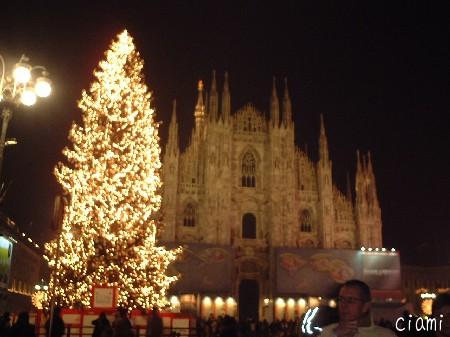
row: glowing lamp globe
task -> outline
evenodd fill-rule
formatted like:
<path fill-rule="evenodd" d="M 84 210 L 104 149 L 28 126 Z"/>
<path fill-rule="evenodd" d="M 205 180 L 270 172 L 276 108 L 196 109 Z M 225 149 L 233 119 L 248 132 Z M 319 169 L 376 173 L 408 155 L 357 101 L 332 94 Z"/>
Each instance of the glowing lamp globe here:
<path fill-rule="evenodd" d="M 37 99 L 36 95 L 32 90 L 28 89 L 24 90 L 21 96 L 21 103 L 25 105 L 26 106 L 31 106 L 35 104 Z"/>
<path fill-rule="evenodd" d="M 36 95 L 43 98 L 48 97 L 51 93 L 52 89 L 50 80 L 49 79 L 44 77 L 41 77 L 36 80 L 35 89 L 35 91 Z"/>
<path fill-rule="evenodd" d="M 17 63 L 15 67 L 13 74 L 14 79 L 16 82 L 24 84 L 28 82 L 31 78 L 31 68 L 29 65 L 21 63 Z"/>

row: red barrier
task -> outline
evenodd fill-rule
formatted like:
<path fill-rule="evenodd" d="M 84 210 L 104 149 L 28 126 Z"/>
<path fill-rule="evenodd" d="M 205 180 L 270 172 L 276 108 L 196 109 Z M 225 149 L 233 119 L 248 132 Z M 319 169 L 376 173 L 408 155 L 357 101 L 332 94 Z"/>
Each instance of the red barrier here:
<path fill-rule="evenodd" d="M 111 324 L 114 319 L 115 309 L 102 310 L 100 309 L 61 309 L 61 315 L 67 330 L 66 337 L 70 332 L 70 337 L 82 337 L 91 335 L 94 328 L 92 321 L 98 318 L 100 313 L 104 311 Z M 195 333 L 196 318 L 192 315 L 177 313 L 160 312 L 159 314 L 163 321 L 164 333 L 165 337 L 176 331 L 181 336 L 191 336 Z M 130 320 L 134 329 L 139 333 L 139 336 L 145 336 L 147 325 L 147 320 L 151 311 L 143 312 L 139 310 L 133 310 L 130 315 Z M 45 331 L 44 327 L 48 317 L 45 316 L 42 310 L 30 313 L 30 323 L 35 325 L 37 336 L 45 336 Z"/>

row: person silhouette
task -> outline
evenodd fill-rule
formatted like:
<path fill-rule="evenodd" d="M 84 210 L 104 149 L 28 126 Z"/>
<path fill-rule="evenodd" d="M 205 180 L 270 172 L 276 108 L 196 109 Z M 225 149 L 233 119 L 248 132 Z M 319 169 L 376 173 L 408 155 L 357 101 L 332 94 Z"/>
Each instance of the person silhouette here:
<path fill-rule="evenodd" d="M 163 324 L 162 319 L 159 315 L 157 307 L 153 307 L 152 313 L 149 317 L 148 319 L 147 330 L 147 337 L 161 337 L 163 333 Z"/>
<path fill-rule="evenodd" d="M 51 336 L 50 335 L 50 325 L 51 317 L 49 317 L 45 324 L 44 328 L 45 328 L 47 337 L 59 337 L 63 336 L 65 332 L 65 325 L 63 320 L 60 315 L 61 315 L 61 308 L 59 307 L 55 307 L 53 311 L 53 318 L 51 330 Z"/>
<path fill-rule="evenodd" d="M 112 330 L 111 325 L 109 321 L 106 316 L 105 312 L 101 312 L 99 316 L 96 320 L 92 321 L 92 323 L 94 326 L 94 330 L 92 336 L 93 337 L 111 337 L 112 335 Z"/>
<path fill-rule="evenodd" d="M 10 337 L 34 337 L 36 336 L 35 331 L 35 326 L 30 324 L 29 321 L 29 316 L 28 312 L 21 312 L 18 316 L 17 322 L 12 326 L 11 330 Z"/>

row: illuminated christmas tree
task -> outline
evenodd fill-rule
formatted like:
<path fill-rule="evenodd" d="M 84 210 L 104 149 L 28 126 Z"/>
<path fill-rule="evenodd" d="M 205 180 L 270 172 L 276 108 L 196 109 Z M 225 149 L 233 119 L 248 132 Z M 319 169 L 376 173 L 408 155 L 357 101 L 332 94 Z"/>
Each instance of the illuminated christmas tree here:
<path fill-rule="evenodd" d="M 46 245 L 46 254 L 53 276 L 49 286 L 59 306 L 90 306 L 92 288 L 96 286 L 113 286 L 118 288 L 118 305 L 130 308 L 148 308 L 154 306 L 162 307 L 167 304 L 166 293 L 169 286 L 177 278 L 165 275 L 169 264 L 175 260 L 181 249 L 168 250 L 157 244 L 156 234 L 160 230 L 159 213 L 161 201 L 160 188 L 160 152 L 158 126 L 154 119 L 154 111 L 151 107 L 151 96 L 144 82 L 143 63 L 128 32 L 124 30 L 112 44 L 94 73 L 95 79 L 88 92 L 84 91 L 78 105 L 82 112 L 83 122 L 81 126 L 74 123 L 69 134 L 72 146 L 63 150 L 68 163 L 59 163 L 55 170 L 56 178 L 69 198 L 65 209 L 60 237 Z"/>

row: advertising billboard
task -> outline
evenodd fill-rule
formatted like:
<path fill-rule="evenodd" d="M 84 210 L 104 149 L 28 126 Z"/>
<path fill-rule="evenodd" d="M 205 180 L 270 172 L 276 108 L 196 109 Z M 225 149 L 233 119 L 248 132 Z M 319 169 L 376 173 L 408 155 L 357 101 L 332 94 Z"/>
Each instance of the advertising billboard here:
<path fill-rule="evenodd" d="M 335 296 L 340 284 L 351 279 L 361 279 L 371 287 L 373 294 L 392 294 L 401 289 L 400 259 L 398 253 L 392 252 L 371 252 L 356 250 L 282 248 L 278 248 L 275 253 L 276 289 L 278 294 L 299 294 L 313 296 Z"/>
<path fill-rule="evenodd" d="M 11 241 L 0 235 L 0 288 L 8 288 L 10 272 L 11 262 L 12 251 L 13 245 Z"/>
<path fill-rule="evenodd" d="M 362 272 L 359 277 L 366 282 L 373 290 L 385 290 L 387 291 L 401 289 L 401 274 L 400 259 L 398 253 L 389 252 L 385 253 L 379 252 L 358 252 L 358 254 L 362 256 Z"/>
<path fill-rule="evenodd" d="M 231 289 L 232 251 L 230 247 L 224 246 L 218 246 L 203 244 L 191 243 L 193 244 L 186 244 L 182 255 L 177 261 L 170 265 L 169 270 L 169 275 L 179 275 L 179 280 L 171 287 L 171 291 L 183 293 L 205 292 L 210 293 L 229 293 Z M 174 248 L 176 245 L 170 244 L 167 248 Z"/>

